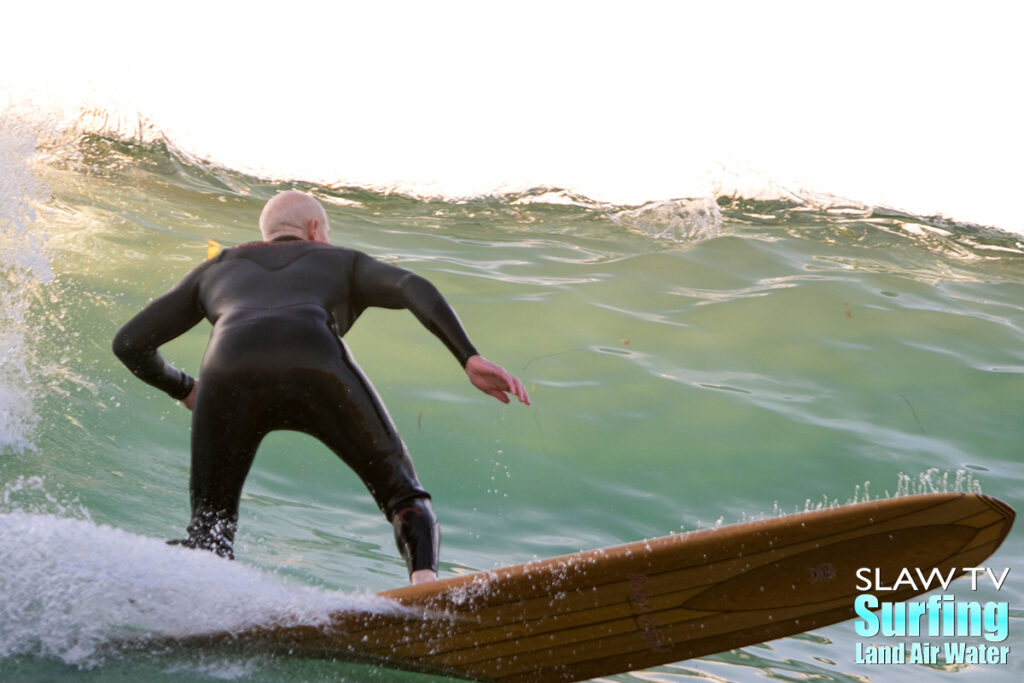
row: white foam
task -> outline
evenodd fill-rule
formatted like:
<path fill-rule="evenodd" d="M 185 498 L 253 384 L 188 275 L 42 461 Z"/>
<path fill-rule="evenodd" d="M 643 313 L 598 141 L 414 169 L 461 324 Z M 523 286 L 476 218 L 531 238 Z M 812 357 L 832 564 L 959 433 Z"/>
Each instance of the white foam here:
<path fill-rule="evenodd" d="M 189 550 L 85 520 L 15 512 L 0 516 L 0 658 L 16 654 L 55 656 L 73 665 L 88 666 L 98 662 L 101 646 L 112 638 L 143 636 L 174 636 L 214 631 L 232 631 L 256 624 L 323 623 L 332 612 L 349 609 L 392 610 L 395 604 L 371 595 L 355 595 L 294 585 L 236 562 L 229 562 L 206 552 Z"/>
<path fill-rule="evenodd" d="M 653 202 L 637 208 L 624 210 L 610 215 L 611 220 L 633 231 L 659 239 L 667 239 L 680 242 L 707 239 L 719 234 L 722 223 L 722 217 L 718 207 L 713 199 L 684 199 Z"/>

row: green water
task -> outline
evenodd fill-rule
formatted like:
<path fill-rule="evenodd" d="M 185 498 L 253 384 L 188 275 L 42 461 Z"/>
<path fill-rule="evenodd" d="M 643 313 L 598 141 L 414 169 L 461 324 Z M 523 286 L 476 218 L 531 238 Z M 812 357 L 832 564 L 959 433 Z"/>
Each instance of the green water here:
<path fill-rule="evenodd" d="M 525 380 L 533 406 L 504 406 L 473 390 L 448 352 L 406 312 L 370 310 L 345 339 L 382 395 L 433 498 L 443 529 L 442 573 L 459 573 L 805 508 L 921 490 L 981 490 L 1017 506 L 1024 497 L 1024 248 L 1018 235 L 877 210 L 728 198 L 641 212 L 547 191 L 465 201 L 416 199 L 355 188 L 331 188 L 256 179 L 181 157 L 161 146 L 88 138 L 56 147 L 28 166 L 45 186 L 37 219 L 7 233 L 36 250 L 52 272 L 5 245 L 5 303 L 23 314 L 7 321 L 5 393 L 30 409 L 11 412 L 0 463 L 0 538 L 34 550 L 8 551 L 2 571 L 25 580 L 0 583 L 8 607 L 0 607 L 0 677 L 4 680 L 424 680 L 431 678 L 347 664 L 172 653 L 104 654 L 103 634 L 123 627 L 121 609 L 79 606 L 69 584 L 107 581 L 114 601 L 121 577 L 90 573 L 89 553 L 123 552 L 134 541 L 113 536 L 105 525 L 155 539 L 178 537 L 187 521 L 188 412 L 130 376 L 108 350 L 120 324 L 206 257 L 207 238 L 227 246 L 256 239 L 255 221 L 263 202 L 282 188 L 312 190 L 328 207 L 334 243 L 353 247 L 425 275 L 449 298 L 481 352 Z M 161 587 L 133 578 L 148 614 L 167 615 L 206 599 L 219 604 L 224 582 L 280 582 L 313 588 L 341 601 L 336 591 L 364 593 L 401 585 L 406 580 L 387 525 L 356 477 L 317 442 L 301 435 L 277 432 L 265 440 L 246 485 L 236 549 L 239 569 L 207 563 L 182 604 L 168 603 Z M 881 668 L 854 664 L 854 628 L 849 622 L 799 636 L 613 680 L 946 680 L 952 675 L 995 681 L 1019 680 L 1024 661 L 948 672 L 912 665 Z M 1012 570 L 1006 587 L 962 596 L 1011 602 L 1010 647 L 1024 652 L 1024 548 L 1018 528 L 988 565 Z M 38 532 L 73 544 L 86 560 L 64 567 L 37 541 L 19 539 L 11 520 L 32 512 Z M 205 323 L 163 349 L 173 364 L 196 373 L 208 333 Z M 139 560 L 160 565 L 163 549 L 154 543 Z M 287 605 L 288 589 L 266 588 Z"/>

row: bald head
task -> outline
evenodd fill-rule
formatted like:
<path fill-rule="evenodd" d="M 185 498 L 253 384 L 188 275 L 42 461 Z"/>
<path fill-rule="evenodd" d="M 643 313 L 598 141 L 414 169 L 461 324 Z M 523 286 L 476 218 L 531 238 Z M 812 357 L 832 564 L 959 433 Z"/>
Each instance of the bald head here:
<path fill-rule="evenodd" d="M 259 227 L 264 240 L 269 241 L 284 236 L 294 236 L 302 239 L 322 242 L 326 243 L 328 234 L 328 219 L 322 205 L 313 197 L 305 193 L 293 190 L 289 190 L 278 194 L 266 203 L 259 218 Z"/>

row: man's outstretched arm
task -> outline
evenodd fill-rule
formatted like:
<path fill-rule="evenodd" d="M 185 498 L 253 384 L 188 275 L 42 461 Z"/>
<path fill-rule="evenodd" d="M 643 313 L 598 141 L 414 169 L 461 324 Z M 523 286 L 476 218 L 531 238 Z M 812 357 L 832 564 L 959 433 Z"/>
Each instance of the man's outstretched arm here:
<path fill-rule="evenodd" d="M 406 270 L 377 261 L 362 254 L 359 264 L 354 271 L 353 291 L 358 292 L 364 304 L 389 308 L 405 308 L 414 314 L 421 323 L 444 343 L 464 368 L 472 384 L 485 393 L 507 404 L 510 400 L 509 395 L 515 396 L 520 402 L 529 405 L 529 399 L 523 383 L 503 368 L 481 357 L 470 341 L 456 314 L 434 285 L 424 278 Z"/>

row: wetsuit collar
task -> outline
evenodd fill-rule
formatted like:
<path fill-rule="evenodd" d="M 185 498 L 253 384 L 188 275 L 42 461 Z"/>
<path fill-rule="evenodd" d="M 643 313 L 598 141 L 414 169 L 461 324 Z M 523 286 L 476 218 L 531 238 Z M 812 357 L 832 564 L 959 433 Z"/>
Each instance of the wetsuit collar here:
<path fill-rule="evenodd" d="M 294 235 L 283 235 L 269 241 L 272 243 L 282 242 L 289 241 L 302 241 L 302 238 Z"/>

